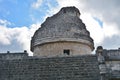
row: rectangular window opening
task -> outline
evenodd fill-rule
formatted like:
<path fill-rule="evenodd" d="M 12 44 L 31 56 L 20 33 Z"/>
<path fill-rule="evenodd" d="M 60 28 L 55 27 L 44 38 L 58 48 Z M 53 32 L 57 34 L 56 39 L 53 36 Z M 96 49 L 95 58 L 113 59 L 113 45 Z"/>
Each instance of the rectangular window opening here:
<path fill-rule="evenodd" d="M 70 55 L 70 50 L 69 49 L 65 49 L 63 52 L 64 54 L 69 55 Z"/>

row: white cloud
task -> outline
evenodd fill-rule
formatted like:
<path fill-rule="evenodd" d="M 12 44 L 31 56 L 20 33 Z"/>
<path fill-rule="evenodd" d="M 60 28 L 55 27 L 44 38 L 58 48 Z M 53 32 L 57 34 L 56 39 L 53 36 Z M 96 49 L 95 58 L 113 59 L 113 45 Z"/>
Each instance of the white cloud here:
<path fill-rule="evenodd" d="M 94 40 L 95 44 L 99 44 L 102 42 L 100 41 L 104 41 L 103 40 L 105 36 L 104 37 L 104 32 L 102 28 L 98 23 L 98 22 L 94 20 L 91 14 L 85 13 L 81 15 L 81 18 L 85 24 L 88 30 L 89 32 L 90 30 L 90 34 L 91 36 Z"/>
<path fill-rule="evenodd" d="M 58 3 L 60 7 L 69 6 L 77 6 L 78 7 L 83 6 L 80 2 L 79 0 L 57 0 Z"/>
<path fill-rule="evenodd" d="M 0 42 L 1 44 L 6 45 L 10 44 L 10 38 L 9 40 L 10 37 L 11 36 L 5 33 L 9 30 L 6 29 L 6 27 L 0 25 Z"/>
<path fill-rule="evenodd" d="M 119 30 L 120 31 L 118 28 L 118 26 L 116 24 L 112 23 L 113 24 L 109 23 L 110 24 L 106 23 L 104 25 L 103 23 L 103 28 L 105 36 L 107 37 L 111 37 L 115 35 L 119 35 L 120 34 Z"/>
<path fill-rule="evenodd" d="M 18 43 L 16 44 L 19 44 L 22 48 L 23 50 L 27 50 L 29 53 L 29 55 L 33 55 L 32 54 L 30 51 L 30 45 L 31 35 L 32 37 L 36 29 L 38 29 L 40 26 L 40 24 L 33 24 L 29 27 L 24 26 L 22 27 L 8 28 L 7 25 L 7 21 L 2 25 L 0 25 L 0 44 L 3 45 L 10 45 L 13 40 L 17 40 Z"/>
<path fill-rule="evenodd" d="M 0 25 L 5 25 L 3 26 L 10 25 L 11 25 L 11 21 L 10 23 L 9 21 L 0 19 Z"/>
<path fill-rule="evenodd" d="M 0 43 L 6 45 L 10 44 L 10 35 L 8 34 L 6 33 L 10 30 L 6 28 L 6 26 L 11 24 L 9 21 L 0 19 Z"/>
<path fill-rule="evenodd" d="M 103 21 L 102 31 L 104 32 L 100 32 L 104 34 L 104 38 L 103 41 L 101 41 L 102 44 L 101 45 L 107 46 L 104 48 L 113 48 L 115 47 L 115 43 L 117 48 L 118 47 L 120 46 L 118 45 L 117 44 L 119 44 L 118 40 L 120 39 L 120 34 L 119 36 L 120 32 L 120 18 L 119 20 L 120 7 L 119 2 L 120 4 L 120 0 L 108 0 L 110 1 L 106 0 L 85 0 L 82 2 L 84 5 L 84 6 L 82 10 L 86 13 L 89 13 L 90 14 L 94 17 L 96 17 Z M 99 33 L 95 34 L 93 35 L 98 35 Z M 113 43 L 114 41 L 114 44 L 111 44 L 109 43 Z M 109 39 L 111 40 L 108 40 Z"/>
<path fill-rule="evenodd" d="M 32 8 L 37 9 L 40 7 L 43 1 L 44 0 L 38 0 L 32 4 Z"/>

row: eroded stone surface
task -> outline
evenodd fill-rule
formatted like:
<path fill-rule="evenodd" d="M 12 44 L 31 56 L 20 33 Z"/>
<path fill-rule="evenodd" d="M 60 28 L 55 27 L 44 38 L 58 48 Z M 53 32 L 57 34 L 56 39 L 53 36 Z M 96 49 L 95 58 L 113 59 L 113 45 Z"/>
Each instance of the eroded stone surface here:
<path fill-rule="evenodd" d="M 85 56 L 69 57 L 58 57 L 48 58 L 44 58 L 28 57 L 19 59 L 9 60 L 8 59 L 0 60 L 0 80 L 99 80 L 100 76 L 98 66 L 97 57 L 93 55 L 89 55 Z"/>
<path fill-rule="evenodd" d="M 76 43 L 74 42 L 53 42 L 55 43 L 50 43 L 39 46 L 36 46 L 35 50 L 34 51 L 35 54 L 33 55 L 36 56 L 46 57 L 59 56 L 57 57 L 66 56 L 73 56 L 86 55 L 91 53 L 91 48 L 87 45 L 82 44 L 77 42 Z M 67 55 L 63 53 L 64 51 L 65 50 L 70 50 L 70 51 L 69 55 Z"/>
<path fill-rule="evenodd" d="M 91 51 L 94 49 L 94 46 L 92 38 L 91 39 L 89 31 L 86 30 L 86 26 L 85 25 L 79 17 L 80 15 L 80 13 L 78 9 L 74 7 L 65 7 L 63 8 L 56 14 L 51 17 L 48 17 L 46 20 L 41 26 L 35 33 L 31 41 L 31 49 L 34 53 L 36 56 L 38 53 L 43 55 L 44 54 L 39 52 L 41 51 L 41 50 L 37 52 L 38 51 L 35 51 L 37 47 L 35 46 L 41 47 L 42 50 L 42 44 L 47 44 L 49 47 L 48 43 L 59 42 L 63 41 L 70 42 L 78 42 L 78 43 L 83 45 L 83 44 L 87 46 L 89 46 L 90 50 L 89 49 L 88 53 L 89 51 L 91 54 L 90 49 Z M 86 48 L 87 47 L 83 47 L 85 51 Z M 58 47 L 63 47 L 59 45 L 58 45 Z M 53 53 L 56 49 L 52 48 L 54 49 Z M 74 46 L 77 46 L 75 43 Z M 46 52 L 43 53 L 48 53 L 47 52 L 47 49 Z M 81 54 L 80 52 L 79 54 Z"/>

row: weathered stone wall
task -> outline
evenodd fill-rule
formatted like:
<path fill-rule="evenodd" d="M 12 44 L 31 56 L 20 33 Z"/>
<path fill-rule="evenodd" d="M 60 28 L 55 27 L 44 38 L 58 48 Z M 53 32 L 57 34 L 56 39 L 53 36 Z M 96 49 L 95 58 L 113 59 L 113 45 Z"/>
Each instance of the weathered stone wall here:
<path fill-rule="evenodd" d="M 106 64 L 108 71 L 111 76 L 111 77 L 115 78 L 119 78 L 120 80 L 120 49 L 114 49 L 110 50 L 103 50 L 103 55 L 105 59 Z"/>
<path fill-rule="evenodd" d="M 42 46 L 37 46 L 34 50 L 34 56 L 48 57 L 57 56 L 64 56 L 66 55 L 62 52 L 66 49 L 69 49 L 70 51 L 70 55 L 68 56 L 72 56 L 83 55 L 90 54 L 91 52 L 91 48 L 86 44 L 79 43 L 75 42 L 53 42 L 55 43 L 51 43 L 40 45 Z"/>
<path fill-rule="evenodd" d="M 96 56 L 92 55 L 87 55 L 87 56 L 69 57 L 61 57 L 45 58 L 41 58 L 29 57 L 25 59 L 21 59 L 7 60 L 0 60 L 0 80 L 99 80 L 100 78 L 99 72 L 97 59 Z"/>
<path fill-rule="evenodd" d="M 28 53 L 26 52 L 22 52 L 24 53 L 0 53 L 0 60 L 9 60 L 18 59 L 22 59 L 28 57 Z"/>
<path fill-rule="evenodd" d="M 106 67 L 108 71 L 108 76 L 109 74 L 110 78 L 119 79 L 120 80 L 120 61 L 106 61 Z"/>
<path fill-rule="evenodd" d="M 112 71 L 119 71 L 120 73 L 120 61 L 106 61 L 106 64 L 108 68 Z"/>
<path fill-rule="evenodd" d="M 103 49 L 101 46 L 101 49 L 96 48 L 98 49 L 97 50 L 96 53 L 97 51 L 98 60 L 100 65 L 98 65 L 100 66 L 102 64 L 103 66 L 102 67 L 100 70 L 101 73 L 101 70 L 104 74 L 105 75 L 106 75 L 108 79 L 113 80 L 120 80 L 120 49 L 115 49 L 109 50 Z M 100 61 L 100 58 L 102 62 L 101 63 L 101 64 L 100 63 L 99 59 Z"/>

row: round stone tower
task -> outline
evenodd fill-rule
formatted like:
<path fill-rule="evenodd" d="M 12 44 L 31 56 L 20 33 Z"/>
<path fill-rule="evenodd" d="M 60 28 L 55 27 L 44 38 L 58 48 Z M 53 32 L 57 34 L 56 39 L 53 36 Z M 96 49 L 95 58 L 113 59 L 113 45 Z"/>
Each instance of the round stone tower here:
<path fill-rule="evenodd" d="M 85 25 L 80 18 L 79 19 L 80 14 L 79 10 L 75 7 L 63 7 L 59 12 L 51 17 L 48 17 L 45 22 L 41 24 L 41 27 L 37 30 L 36 31 L 33 36 L 31 42 L 31 50 L 34 54 L 34 56 L 48 57 L 61 56 L 73 56 L 82 55 L 91 54 L 92 50 L 93 52 L 94 46 L 93 40 L 90 36 L 90 35 L 89 31 L 86 30 L 86 26 Z"/>

